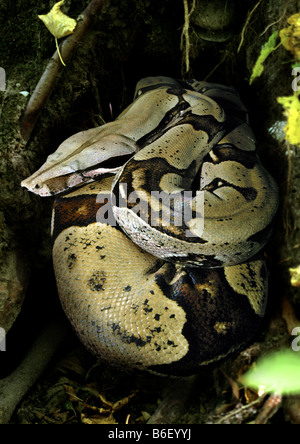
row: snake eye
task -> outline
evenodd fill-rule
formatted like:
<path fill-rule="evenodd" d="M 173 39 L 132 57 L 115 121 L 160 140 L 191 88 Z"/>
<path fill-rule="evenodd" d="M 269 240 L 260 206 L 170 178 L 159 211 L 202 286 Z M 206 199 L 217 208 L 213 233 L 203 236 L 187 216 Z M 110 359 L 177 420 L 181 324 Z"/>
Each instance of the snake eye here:
<path fill-rule="evenodd" d="M 205 186 L 203 189 L 204 190 L 212 192 L 221 187 L 227 185 L 227 182 L 226 182 L 219 178 L 215 178 L 215 179 Z"/>

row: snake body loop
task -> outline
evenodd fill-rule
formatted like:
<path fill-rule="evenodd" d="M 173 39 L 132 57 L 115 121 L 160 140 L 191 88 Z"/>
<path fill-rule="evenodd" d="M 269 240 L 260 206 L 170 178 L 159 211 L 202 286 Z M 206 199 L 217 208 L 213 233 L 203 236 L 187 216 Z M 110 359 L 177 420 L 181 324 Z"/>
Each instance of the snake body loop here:
<path fill-rule="evenodd" d="M 69 191 L 55 199 L 53 211 L 53 261 L 59 294 L 65 311 L 82 342 L 98 357 L 124 369 L 136 369 L 175 375 L 195 373 L 200 366 L 213 363 L 246 346 L 256 334 L 265 310 L 267 295 L 267 269 L 261 252 L 270 236 L 278 202 L 277 187 L 273 179 L 260 163 L 256 150 L 255 139 L 248 123 L 247 111 L 233 88 L 197 81 L 183 82 L 164 77 L 143 79 L 137 85 L 133 103 L 113 122 L 71 137 L 52 155 L 41 169 L 22 184 L 31 190 L 44 196 Z M 114 156 L 119 164 L 111 169 L 104 162 Z"/>

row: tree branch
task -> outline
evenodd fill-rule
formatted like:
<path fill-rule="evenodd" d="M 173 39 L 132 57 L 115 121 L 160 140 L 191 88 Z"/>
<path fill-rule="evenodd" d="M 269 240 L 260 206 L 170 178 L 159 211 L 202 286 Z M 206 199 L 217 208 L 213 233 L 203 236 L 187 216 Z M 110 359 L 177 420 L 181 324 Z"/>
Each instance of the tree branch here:
<path fill-rule="evenodd" d="M 27 105 L 21 126 L 21 136 L 27 141 L 29 138 L 37 120 L 41 110 L 47 99 L 50 95 L 56 83 L 59 73 L 63 67 L 57 51 L 56 51 L 50 60 L 32 95 L 32 96 Z M 69 59 L 78 43 L 82 40 L 87 30 L 93 21 L 96 15 L 100 13 L 105 5 L 107 4 L 108 0 L 92 0 L 77 20 L 77 26 L 74 33 L 65 39 L 62 43 L 60 49 L 61 54 L 64 61 Z"/>

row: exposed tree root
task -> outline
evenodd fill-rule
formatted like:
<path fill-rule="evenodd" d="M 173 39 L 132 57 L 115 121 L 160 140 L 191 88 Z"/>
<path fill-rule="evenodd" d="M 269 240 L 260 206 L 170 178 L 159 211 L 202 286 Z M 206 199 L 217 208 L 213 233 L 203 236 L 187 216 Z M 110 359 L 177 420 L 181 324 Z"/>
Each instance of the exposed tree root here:
<path fill-rule="evenodd" d="M 68 327 L 64 320 L 65 319 L 52 321 L 44 328 L 33 344 L 24 360 L 14 372 L 0 381 L 0 424 L 8 424 L 15 409 L 27 392 L 42 374 L 48 365 L 52 357 L 58 348 L 59 345 L 63 342 L 67 335 Z"/>

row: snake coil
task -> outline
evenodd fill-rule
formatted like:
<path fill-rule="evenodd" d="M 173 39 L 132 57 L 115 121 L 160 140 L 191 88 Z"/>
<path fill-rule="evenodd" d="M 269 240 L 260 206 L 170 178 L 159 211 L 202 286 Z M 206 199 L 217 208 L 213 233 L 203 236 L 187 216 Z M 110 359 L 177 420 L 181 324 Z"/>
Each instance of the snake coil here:
<path fill-rule="evenodd" d="M 259 161 L 253 134 L 248 124 L 247 111 L 233 88 L 196 81 L 184 82 L 165 77 L 142 79 L 137 85 L 133 103 L 113 122 L 77 134 L 66 140 L 38 171 L 21 184 L 41 196 L 63 193 L 56 197 L 53 209 L 52 229 L 53 239 L 53 260 L 58 289 L 63 308 L 83 343 L 101 359 L 125 369 L 140 369 L 162 374 L 178 375 L 195 373 L 201 365 L 213 363 L 246 346 L 255 336 L 265 311 L 267 296 L 267 270 L 261 251 L 269 238 L 278 203 L 278 192 L 275 182 Z M 109 163 L 114 156 L 115 167 Z"/>

